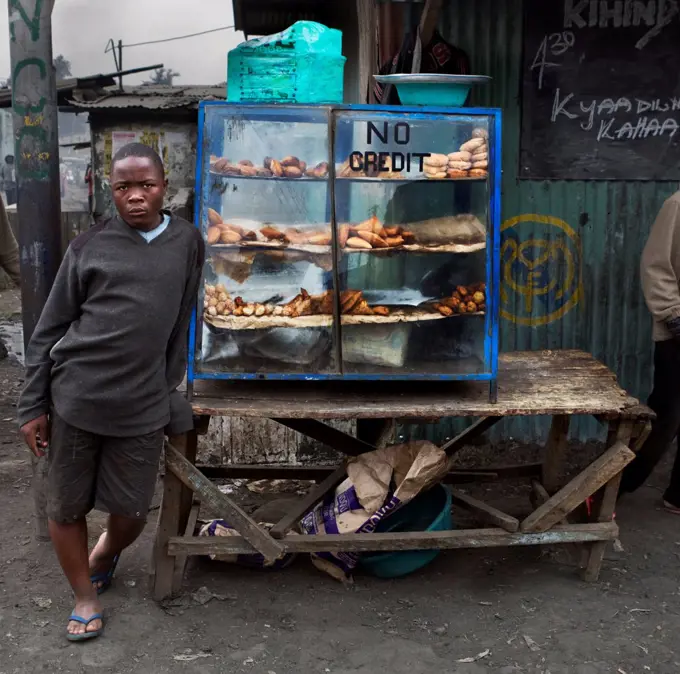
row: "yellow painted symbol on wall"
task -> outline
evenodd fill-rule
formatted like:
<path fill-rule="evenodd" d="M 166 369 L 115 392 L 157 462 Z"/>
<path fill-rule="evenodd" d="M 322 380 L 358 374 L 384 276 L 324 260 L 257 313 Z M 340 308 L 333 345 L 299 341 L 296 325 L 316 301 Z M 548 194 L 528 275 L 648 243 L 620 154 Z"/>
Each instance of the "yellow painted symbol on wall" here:
<path fill-rule="evenodd" d="M 501 317 L 518 324 L 533 327 L 546 325 L 562 318 L 581 301 L 583 294 L 581 278 L 581 248 L 578 233 L 564 221 L 554 217 L 535 214 L 525 214 L 508 219 L 502 226 L 501 265 Z"/>

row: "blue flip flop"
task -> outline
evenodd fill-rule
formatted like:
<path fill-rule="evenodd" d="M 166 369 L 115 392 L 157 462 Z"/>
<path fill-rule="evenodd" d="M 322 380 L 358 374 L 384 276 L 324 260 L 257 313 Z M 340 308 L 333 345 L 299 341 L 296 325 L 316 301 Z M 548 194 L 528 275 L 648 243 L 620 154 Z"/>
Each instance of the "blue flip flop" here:
<path fill-rule="evenodd" d="M 74 634 L 67 632 L 66 636 L 68 640 L 73 642 L 89 640 L 100 636 L 103 632 L 103 618 L 102 614 L 98 613 L 91 616 L 88 620 L 80 616 L 73 614 L 69 617 L 69 622 L 74 621 L 82 624 L 87 627 L 90 623 L 96 620 L 102 620 L 102 626 L 99 630 L 87 631 L 80 634 Z"/>
<path fill-rule="evenodd" d="M 102 584 L 97 590 L 97 594 L 100 595 L 110 588 L 119 559 L 119 555 L 116 555 L 113 560 L 111 566 L 108 571 L 92 575 L 90 579 L 93 584 L 101 582 Z"/>

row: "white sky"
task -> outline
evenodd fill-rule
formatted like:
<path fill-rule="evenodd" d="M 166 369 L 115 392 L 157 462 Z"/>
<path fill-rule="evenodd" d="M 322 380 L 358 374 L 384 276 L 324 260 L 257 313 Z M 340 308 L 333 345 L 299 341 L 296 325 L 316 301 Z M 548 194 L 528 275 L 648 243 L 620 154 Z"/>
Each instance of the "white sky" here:
<path fill-rule="evenodd" d="M 109 38 L 129 44 L 178 36 L 233 24 L 232 0 L 57 0 L 53 16 L 53 55 L 63 54 L 71 63 L 73 76 L 84 76 L 115 71 L 113 55 L 104 53 Z M 243 40 L 243 34 L 229 30 L 167 43 L 123 49 L 123 68 L 127 69 L 160 63 L 180 73 L 181 77 L 175 79 L 175 84 L 214 84 L 226 81 L 227 52 Z M 0 0 L 0 79 L 8 79 L 10 72 L 8 17 L 7 0 Z M 129 84 L 141 83 L 148 75 L 142 74 L 124 79 Z"/>

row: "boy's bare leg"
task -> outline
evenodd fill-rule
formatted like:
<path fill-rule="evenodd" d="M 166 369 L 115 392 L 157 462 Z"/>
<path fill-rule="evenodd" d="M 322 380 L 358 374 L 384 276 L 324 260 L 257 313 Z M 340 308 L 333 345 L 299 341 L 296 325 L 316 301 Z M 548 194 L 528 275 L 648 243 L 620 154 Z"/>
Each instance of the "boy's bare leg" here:
<path fill-rule="evenodd" d="M 65 524 L 49 520 L 49 527 L 50 534 L 59 562 L 73 590 L 75 597 L 75 603 L 74 614 L 86 619 L 97 613 L 101 612 L 101 605 L 98 599 L 96 591 L 90 580 L 90 571 L 88 557 L 88 540 L 86 519 L 82 519 L 71 523 Z M 102 628 L 101 620 L 96 620 L 87 625 L 72 621 L 68 625 L 68 632 L 72 634 L 79 634 L 88 631 L 95 631 Z"/>
<path fill-rule="evenodd" d="M 99 539 L 92 551 L 89 558 L 89 574 L 94 575 L 108 572 L 112 565 L 114 558 L 137 539 L 143 530 L 146 522 L 143 520 L 128 518 L 109 514 L 106 530 Z M 99 586 L 103 583 L 98 583 L 95 587 Z"/>

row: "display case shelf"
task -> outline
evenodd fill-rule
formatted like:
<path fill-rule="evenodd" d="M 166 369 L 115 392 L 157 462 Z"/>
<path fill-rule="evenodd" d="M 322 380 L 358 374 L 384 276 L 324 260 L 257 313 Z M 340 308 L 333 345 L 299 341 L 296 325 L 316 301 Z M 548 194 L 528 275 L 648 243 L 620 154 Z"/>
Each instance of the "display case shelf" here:
<path fill-rule="evenodd" d="M 440 178 L 442 179 L 428 178 L 424 176 L 409 178 L 391 178 L 369 177 L 337 177 L 336 180 L 340 183 L 379 183 L 385 185 L 398 185 L 412 183 L 427 183 L 431 184 L 454 183 L 467 183 L 471 182 L 484 183 L 488 181 L 488 176 L 480 177 Z"/>
<path fill-rule="evenodd" d="M 331 327 L 333 323 L 333 315 L 317 315 L 293 317 L 272 317 L 214 316 L 204 315 L 204 320 L 215 328 L 226 330 L 263 330 L 275 328 L 304 328 Z M 399 323 L 415 323 L 438 320 L 458 320 L 470 317 L 484 316 L 486 312 L 478 312 L 445 316 L 437 312 L 420 310 L 409 311 L 396 310 L 388 316 L 379 316 L 341 315 L 341 325 L 383 325 Z"/>
<path fill-rule="evenodd" d="M 291 184 L 303 184 L 314 183 L 326 186 L 328 182 L 328 178 L 318 178 L 303 176 L 295 178 L 283 176 L 279 177 L 273 176 L 247 176 L 227 174 L 221 174 L 210 170 L 210 177 L 222 180 L 252 181 L 269 182 L 277 182 Z"/>

